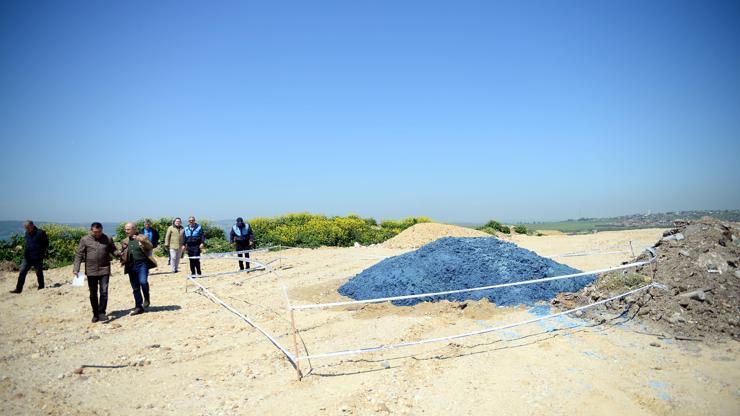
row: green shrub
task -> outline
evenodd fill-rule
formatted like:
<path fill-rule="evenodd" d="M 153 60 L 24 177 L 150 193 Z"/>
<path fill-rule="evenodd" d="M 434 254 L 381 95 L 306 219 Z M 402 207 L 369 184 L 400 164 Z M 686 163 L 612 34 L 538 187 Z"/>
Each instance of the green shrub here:
<path fill-rule="evenodd" d="M 515 227 L 514 225 L 513 231 L 518 234 L 527 234 L 527 227 L 523 225 L 516 225 Z"/>
<path fill-rule="evenodd" d="M 511 229 L 507 226 L 503 225 L 495 220 L 490 220 L 485 224 L 477 229 L 488 233 L 493 235 L 497 232 L 507 234 L 511 234 Z"/>
<path fill-rule="evenodd" d="M 264 217 L 254 218 L 248 221 L 253 230 L 256 246 L 261 247 L 278 245 L 306 247 L 333 246 L 350 246 L 357 242 L 363 245 L 380 243 L 396 235 L 408 227 L 421 222 L 431 222 L 428 217 L 411 217 L 395 221 L 388 220 L 381 222 L 380 227 L 375 219 L 369 218 L 362 218 L 356 215 L 329 217 L 307 213 L 294 213 L 283 216 L 268 218 Z"/>
<path fill-rule="evenodd" d="M 47 233 L 49 241 L 49 252 L 45 264 L 50 268 L 55 268 L 65 266 L 74 262 L 75 254 L 81 238 L 90 232 L 86 229 L 81 227 L 77 228 L 56 224 L 45 224 L 40 227 Z"/>
<path fill-rule="evenodd" d="M 215 238 L 207 239 L 205 246 L 208 252 L 212 252 L 216 253 L 221 252 L 227 252 L 234 251 L 234 247 L 223 237 L 217 237 Z"/>
<path fill-rule="evenodd" d="M 199 223 L 203 229 L 205 236 L 207 240 L 212 239 L 226 239 L 226 234 L 223 228 L 222 228 L 216 224 L 212 224 L 209 220 L 204 220 Z M 164 238 L 164 235 L 161 236 Z"/>
<path fill-rule="evenodd" d="M 8 242 L 0 240 L 0 261 L 10 261 L 19 266 L 21 263 L 23 258 L 24 242 L 24 238 L 22 234 L 12 234 Z"/>

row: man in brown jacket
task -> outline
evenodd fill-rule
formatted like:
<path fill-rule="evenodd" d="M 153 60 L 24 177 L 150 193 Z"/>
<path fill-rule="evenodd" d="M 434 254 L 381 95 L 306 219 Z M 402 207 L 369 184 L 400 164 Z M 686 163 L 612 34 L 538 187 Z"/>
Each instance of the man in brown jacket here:
<path fill-rule="evenodd" d="M 93 313 L 92 322 L 107 321 L 106 311 L 108 296 L 109 279 L 111 274 L 110 261 L 111 256 L 121 257 L 112 240 L 103 232 L 102 224 L 98 222 L 91 223 L 90 233 L 81 238 L 75 257 L 73 273 L 76 277 L 80 270 L 81 262 L 85 261 L 85 267 L 90 295 L 90 302 Z M 98 299 L 98 288 L 100 293 Z"/>
<path fill-rule="evenodd" d="M 153 247 L 152 243 L 143 235 L 137 232 L 133 223 L 130 222 L 125 224 L 124 230 L 127 236 L 121 243 L 122 249 L 122 255 L 121 260 L 124 266 L 124 272 L 128 274 L 135 302 L 135 308 L 131 315 L 137 315 L 145 312 L 150 303 L 150 296 L 148 280 L 148 274 L 149 268 L 156 267 L 156 262 L 151 255 Z"/>

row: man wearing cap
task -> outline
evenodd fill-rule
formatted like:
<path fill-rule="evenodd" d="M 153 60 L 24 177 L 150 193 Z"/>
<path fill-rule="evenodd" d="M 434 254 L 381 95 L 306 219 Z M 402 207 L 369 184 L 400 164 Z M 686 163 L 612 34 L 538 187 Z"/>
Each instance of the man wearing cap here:
<path fill-rule="evenodd" d="M 184 241 L 183 250 L 187 249 L 187 253 L 189 257 L 189 262 L 191 275 L 201 275 L 201 270 L 200 259 L 201 251 L 205 246 L 205 234 L 201 225 L 197 224 L 194 216 L 190 216 L 188 219 L 188 224 L 183 231 Z"/>
<path fill-rule="evenodd" d="M 235 245 L 237 251 L 245 251 L 251 249 L 254 245 L 253 233 L 249 224 L 244 222 L 242 218 L 238 217 L 230 232 L 230 242 Z M 239 261 L 239 266 L 240 270 L 245 270 L 245 262 L 247 271 L 250 267 L 249 261 L 244 262 Z M 247 252 L 237 254 L 241 257 L 249 258 L 249 253 Z"/>

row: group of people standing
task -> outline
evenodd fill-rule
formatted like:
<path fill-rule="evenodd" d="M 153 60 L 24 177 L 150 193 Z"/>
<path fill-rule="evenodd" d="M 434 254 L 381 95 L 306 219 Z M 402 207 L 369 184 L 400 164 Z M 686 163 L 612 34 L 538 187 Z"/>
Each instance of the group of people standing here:
<path fill-rule="evenodd" d="M 106 312 L 108 300 L 108 290 L 111 272 L 111 259 L 116 257 L 120 260 L 132 288 L 135 306 L 130 315 L 137 315 L 145 312 L 151 303 L 149 281 L 149 270 L 158 266 L 152 252 L 159 244 L 159 234 L 148 219 L 141 230 L 137 230 L 134 223 L 129 222 L 124 225 L 125 238 L 120 242 L 120 250 L 110 237 L 103 233 L 103 225 L 98 222 L 92 223 L 88 234 L 81 238 L 75 256 L 72 276 L 77 277 L 84 261 L 90 297 L 90 302 L 93 314 L 92 322 L 107 321 L 108 317 Z M 201 276 L 200 257 L 206 242 L 205 232 L 192 215 L 188 220 L 188 225 L 183 227 L 181 218 L 176 218 L 165 234 L 164 246 L 169 255 L 169 263 L 172 272 L 178 272 L 179 262 L 184 253 L 188 253 L 191 275 Z M 49 242 L 46 233 L 29 220 L 24 223 L 25 233 L 25 245 L 24 256 L 16 288 L 10 293 L 21 294 L 27 273 L 33 267 L 36 271 L 38 282 L 38 289 L 44 289 L 43 260 L 48 254 Z M 230 242 L 235 245 L 237 251 L 249 250 L 254 247 L 254 237 L 250 226 L 239 217 L 230 232 Z M 249 252 L 238 254 L 246 259 L 246 269 L 249 269 Z M 243 262 L 239 261 L 240 270 L 245 270 Z"/>

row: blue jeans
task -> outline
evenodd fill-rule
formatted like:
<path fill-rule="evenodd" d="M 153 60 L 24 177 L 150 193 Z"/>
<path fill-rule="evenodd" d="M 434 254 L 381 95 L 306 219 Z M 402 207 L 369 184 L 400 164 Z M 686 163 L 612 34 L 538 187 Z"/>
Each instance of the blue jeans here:
<path fill-rule="evenodd" d="M 143 297 L 148 300 L 149 298 L 148 269 L 147 264 L 140 264 L 132 266 L 129 272 L 129 278 L 132 289 L 136 307 L 141 308 L 143 303 L 142 294 L 143 291 Z"/>

